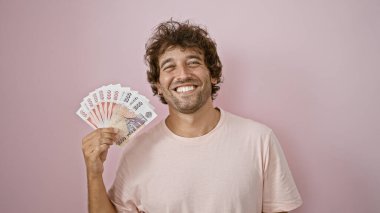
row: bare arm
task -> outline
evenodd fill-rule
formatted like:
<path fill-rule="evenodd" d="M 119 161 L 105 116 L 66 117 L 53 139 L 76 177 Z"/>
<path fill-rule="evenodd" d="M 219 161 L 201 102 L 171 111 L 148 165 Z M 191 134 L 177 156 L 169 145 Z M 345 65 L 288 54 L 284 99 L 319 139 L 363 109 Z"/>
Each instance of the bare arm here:
<path fill-rule="evenodd" d="M 113 143 L 116 137 L 118 131 L 113 128 L 102 128 L 94 131 L 89 134 L 83 138 L 82 145 L 82 149 L 85 160 L 87 172 L 88 194 L 88 209 L 89 213 L 116 213 L 116 209 L 108 197 L 107 191 L 105 187 L 102 175 L 104 170 L 103 164 L 107 156 L 107 152 L 109 148 Z"/>
<path fill-rule="evenodd" d="M 88 207 L 89 213 L 116 213 L 116 209 L 110 201 L 108 197 L 107 193 L 102 177 L 95 178 L 89 178 L 88 176 Z"/>

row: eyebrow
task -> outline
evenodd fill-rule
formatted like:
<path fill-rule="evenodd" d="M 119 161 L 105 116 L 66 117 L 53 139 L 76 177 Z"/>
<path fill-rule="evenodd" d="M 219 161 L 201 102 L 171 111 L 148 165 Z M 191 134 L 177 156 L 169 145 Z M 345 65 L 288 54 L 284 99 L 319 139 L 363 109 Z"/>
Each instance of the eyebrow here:
<path fill-rule="evenodd" d="M 194 54 L 186 56 L 186 60 L 191 59 L 195 59 L 202 60 L 202 59 L 199 55 Z M 173 58 L 167 58 L 169 59 L 165 59 L 160 65 L 160 69 L 167 63 L 172 62 L 173 60 Z"/>
<path fill-rule="evenodd" d="M 202 58 L 200 56 L 196 55 L 190 55 L 185 58 L 187 59 L 191 59 L 196 58 L 194 59 L 202 60 Z"/>
<path fill-rule="evenodd" d="M 161 63 L 160 68 L 161 69 L 165 64 L 170 62 L 174 60 L 171 58 L 167 58 L 169 59 L 166 59 Z"/>

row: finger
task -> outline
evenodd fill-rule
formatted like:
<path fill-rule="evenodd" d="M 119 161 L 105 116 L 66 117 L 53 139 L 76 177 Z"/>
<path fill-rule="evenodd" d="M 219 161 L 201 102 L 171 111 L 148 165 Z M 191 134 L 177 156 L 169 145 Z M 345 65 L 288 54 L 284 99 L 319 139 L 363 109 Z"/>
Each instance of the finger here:
<path fill-rule="evenodd" d="M 109 139 L 105 139 L 99 138 L 100 139 L 90 141 L 86 143 L 82 144 L 82 150 L 85 155 L 92 154 L 90 153 L 94 152 L 94 150 L 102 144 L 106 144 L 110 143 L 112 145 L 113 141 L 109 142 Z"/>
<path fill-rule="evenodd" d="M 85 153 L 86 153 L 88 157 L 96 157 L 100 155 L 102 151 L 103 152 L 104 151 L 104 147 L 108 147 L 110 146 L 106 144 L 98 145 L 90 144 L 85 151 Z"/>
<path fill-rule="evenodd" d="M 101 138 L 99 141 L 99 145 L 100 145 L 104 144 L 111 145 L 114 143 L 115 139 L 116 138 Z"/>
<path fill-rule="evenodd" d="M 110 146 L 106 144 L 103 144 L 99 146 L 99 150 L 101 153 L 109 149 L 110 147 Z"/>
<path fill-rule="evenodd" d="M 103 133 L 99 136 L 102 138 L 104 138 L 113 139 L 113 140 L 117 138 L 117 134 L 115 133 Z"/>
<path fill-rule="evenodd" d="M 120 130 L 117 128 L 111 127 L 107 127 L 109 128 L 99 128 L 99 132 L 100 131 L 103 133 L 112 133 L 116 134 L 119 133 Z"/>
<path fill-rule="evenodd" d="M 85 155 L 88 160 L 93 161 L 97 160 L 99 158 L 100 154 L 100 146 L 94 146 L 90 148 L 86 151 L 86 155 Z"/>
<path fill-rule="evenodd" d="M 96 130 L 98 131 L 95 131 L 91 134 L 86 136 L 82 141 L 82 145 L 84 145 L 88 143 L 95 143 L 93 142 L 99 140 L 99 138 L 107 138 L 112 140 L 116 140 L 117 136 L 117 133 L 102 132 L 101 130 Z"/>
<path fill-rule="evenodd" d="M 93 153 L 95 156 L 99 156 L 104 152 L 109 149 L 109 145 L 105 144 L 101 144 L 103 145 L 98 146 L 94 149 Z"/>
<path fill-rule="evenodd" d="M 103 144 L 112 145 L 115 143 L 116 139 L 117 138 L 97 138 L 99 139 L 95 139 L 82 144 L 82 148 L 83 152 L 84 152 L 89 149 L 94 149 L 94 147 L 99 146 Z"/>
<path fill-rule="evenodd" d="M 86 135 L 83 139 L 83 141 L 86 141 L 96 136 L 97 135 L 99 135 L 102 131 L 102 130 L 98 128 L 98 129 L 95 130 Z"/>
<path fill-rule="evenodd" d="M 104 144 L 109 145 L 113 145 L 115 143 L 115 139 L 113 138 L 99 138 L 99 139 L 91 141 L 91 144 L 90 142 L 88 143 L 83 144 L 82 147 L 83 151 L 86 152 L 88 150 L 94 150 L 95 148 Z"/>
<path fill-rule="evenodd" d="M 87 140 L 90 139 L 99 134 L 106 133 L 115 134 L 119 133 L 120 130 L 117 128 L 110 127 L 108 128 L 98 128 L 95 130 L 86 135 L 83 139 L 83 140 Z"/>
<path fill-rule="evenodd" d="M 85 156 L 87 157 L 93 153 L 97 146 L 99 146 L 98 144 L 94 145 L 96 144 L 89 143 L 82 146 L 82 151 L 84 155 Z"/>
<path fill-rule="evenodd" d="M 102 152 L 101 151 L 100 158 L 103 162 L 106 160 L 106 159 L 109 148 L 109 145 L 108 148 Z"/>

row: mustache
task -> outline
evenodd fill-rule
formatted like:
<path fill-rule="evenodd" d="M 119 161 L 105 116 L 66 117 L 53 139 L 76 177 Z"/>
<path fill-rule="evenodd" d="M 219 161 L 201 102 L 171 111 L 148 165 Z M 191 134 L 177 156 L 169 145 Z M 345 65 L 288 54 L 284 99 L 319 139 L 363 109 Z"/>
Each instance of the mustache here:
<path fill-rule="evenodd" d="M 173 88 L 178 87 L 180 85 L 188 83 L 196 85 L 199 85 L 199 80 L 195 79 L 191 77 L 187 77 L 185 78 L 179 79 L 173 82 L 171 86 Z"/>

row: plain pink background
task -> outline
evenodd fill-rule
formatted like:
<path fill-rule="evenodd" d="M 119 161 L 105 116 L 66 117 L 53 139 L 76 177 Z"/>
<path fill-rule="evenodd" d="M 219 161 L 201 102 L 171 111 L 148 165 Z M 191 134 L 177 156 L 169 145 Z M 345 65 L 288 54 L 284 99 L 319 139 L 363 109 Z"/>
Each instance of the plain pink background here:
<path fill-rule="evenodd" d="M 185 1 L 166 0 L 156 1 L 106 1 L 0 0 L 0 103 L 0 153 L 0 212 L 9 213 L 29 212 L 44 213 L 86 212 L 86 185 L 85 170 L 80 146 L 82 137 L 92 130 L 74 114 L 82 98 L 94 89 L 104 84 L 117 83 L 130 86 L 149 98 L 156 107 L 161 119 L 167 114 L 165 106 L 152 96 L 145 74 L 146 67 L 143 60 L 144 46 L 154 26 L 171 17 L 181 20 L 188 19 L 208 27 L 212 37 L 217 41 L 219 53 L 224 65 L 224 82 L 215 104 L 228 111 L 260 121 L 273 128 L 279 138 L 305 204 L 294 213 L 351 213 L 366 212 L 371 213 L 380 211 L 380 144 L 380 99 L 378 93 L 380 89 L 380 1 L 361 0 L 263 1 L 252 0 L 218 1 L 205 1 L 201 0 Z M 107 188 L 112 183 L 121 148 L 113 147 L 106 165 L 105 177 Z"/>

